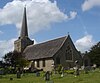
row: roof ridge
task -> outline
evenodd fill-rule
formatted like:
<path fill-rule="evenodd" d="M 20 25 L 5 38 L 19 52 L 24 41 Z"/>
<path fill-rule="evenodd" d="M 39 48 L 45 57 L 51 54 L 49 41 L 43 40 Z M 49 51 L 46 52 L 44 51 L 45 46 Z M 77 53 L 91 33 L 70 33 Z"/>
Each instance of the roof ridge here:
<path fill-rule="evenodd" d="M 64 36 L 62 37 L 61 37 L 53 39 L 43 42 L 31 45 L 30 45 L 26 47 L 30 47 L 34 45 L 34 46 L 37 45 L 42 44 L 53 41 L 58 40 L 65 37 L 66 38 L 68 36 Z"/>

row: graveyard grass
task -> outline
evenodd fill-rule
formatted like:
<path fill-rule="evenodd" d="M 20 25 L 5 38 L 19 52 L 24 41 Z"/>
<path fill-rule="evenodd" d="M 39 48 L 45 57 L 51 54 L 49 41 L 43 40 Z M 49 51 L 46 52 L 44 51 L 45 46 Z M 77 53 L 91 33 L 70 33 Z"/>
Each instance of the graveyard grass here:
<path fill-rule="evenodd" d="M 43 77 L 43 72 L 40 77 L 36 77 L 36 75 L 34 73 L 26 74 L 19 79 L 17 79 L 15 74 L 11 75 L 12 74 L 8 75 L 0 76 L 0 83 L 100 83 L 100 71 L 98 68 L 97 70 L 89 72 L 88 74 L 81 73 L 79 76 L 75 77 L 75 75 L 71 74 L 65 74 L 65 76 L 64 77 L 60 77 L 60 75 L 58 74 L 53 74 L 51 77 L 50 81 L 46 82 Z M 10 78 L 13 78 L 13 80 L 10 80 Z"/>

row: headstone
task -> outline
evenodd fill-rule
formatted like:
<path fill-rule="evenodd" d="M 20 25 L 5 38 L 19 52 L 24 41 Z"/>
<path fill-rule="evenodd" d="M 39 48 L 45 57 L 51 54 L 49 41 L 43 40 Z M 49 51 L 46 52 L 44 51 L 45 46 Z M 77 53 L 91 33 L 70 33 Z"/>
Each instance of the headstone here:
<path fill-rule="evenodd" d="M 36 72 L 36 76 L 39 77 L 40 75 L 40 73 L 38 72 Z"/>
<path fill-rule="evenodd" d="M 44 79 L 45 77 L 45 81 L 49 81 L 50 79 L 50 74 L 48 70 L 45 74 Z"/>
<path fill-rule="evenodd" d="M 21 78 L 21 75 L 19 71 L 17 71 L 17 78 Z"/>
<path fill-rule="evenodd" d="M 64 67 L 62 67 L 61 72 L 62 70 L 61 77 L 64 77 Z"/>
<path fill-rule="evenodd" d="M 64 74 L 62 72 L 61 77 L 64 77 Z"/>
<path fill-rule="evenodd" d="M 79 64 L 78 59 L 76 62 L 75 60 L 76 67 L 75 71 L 75 75 L 78 76 L 79 74 L 79 67 L 78 62 Z"/>
<path fill-rule="evenodd" d="M 94 70 L 96 69 L 97 65 L 96 64 L 92 64 L 94 65 L 92 66 Z"/>
<path fill-rule="evenodd" d="M 21 75 L 20 68 L 18 68 L 17 73 L 17 78 L 21 78 Z"/>
<path fill-rule="evenodd" d="M 80 75 L 79 74 L 79 69 L 77 67 L 76 69 L 75 73 L 76 71 L 76 76 Z"/>
<path fill-rule="evenodd" d="M 89 67 L 85 67 L 84 70 L 85 74 L 88 74 L 89 69 L 87 68 Z"/>
<path fill-rule="evenodd" d="M 12 81 L 13 79 L 11 76 L 10 80 Z"/>

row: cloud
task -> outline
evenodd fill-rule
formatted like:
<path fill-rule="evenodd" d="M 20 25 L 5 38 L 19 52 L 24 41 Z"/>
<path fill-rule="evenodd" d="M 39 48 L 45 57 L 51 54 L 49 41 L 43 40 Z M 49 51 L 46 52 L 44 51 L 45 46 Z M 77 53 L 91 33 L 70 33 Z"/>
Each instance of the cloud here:
<path fill-rule="evenodd" d="M 100 0 L 85 0 L 85 1 L 82 5 L 82 10 L 85 11 L 86 11 L 94 7 L 99 6 L 100 6 Z"/>
<path fill-rule="evenodd" d="M 33 34 L 41 30 L 43 30 L 48 29 L 48 28 L 52 23 L 61 22 L 67 20 L 71 20 L 75 18 L 77 14 L 76 12 L 72 11 L 69 12 L 70 15 L 65 14 L 62 12 L 60 10 L 57 5 L 57 2 L 56 1 L 52 2 L 48 0 L 15 0 L 11 2 L 9 2 L 1 9 L 0 10 L 0 25 L 11 24 L 15 24 L 18 29 L 20 30 L 22 21 L 23 9 L 25 8 L 23 8 L 26 3 L 27 7 L 27 11 L 28 25 L 29 31 L 32 35 Z"/>
<path fill-rule="evenodd" d="M 2 30 L 1 32 L 0 30 L 0 34 L 3 34 Z"/>
<path fill-rule="evenodd" d="M 74 19 L 77 15 L 77 12 L 73 11 L 70 11 L 70 19 Z"/>
<path fill-rule="evenodd" d="M 0 41 L 0 58 L 6 54 L 4 53 L 8 53 L 9 51 L 13 51 L 14 49 L 14 42 L 16 39 L 17 38 L 13 38 L 10 40 L 6 40 Z"/>
<path fill-rule="evenodd" d="M 17 38 L 13 38 L 9 40 L 6 40 L 0 41 L 0 58 L 1 58 L 7 53 L 14 50 L 14 41 L 18 39 Z M 34 44 L 37 44 L 37 41 L 35 39 L 31 39 L 34 40 Z"/>
<path fill-rule="evenodd" d="M 79 39 L 75 42 L 75 45 L 78 50 L 82 52 L 88 51 L 95 43 L 94 39 L 93 41 L 93 36 L 88 34 L 83 37 Z"/>

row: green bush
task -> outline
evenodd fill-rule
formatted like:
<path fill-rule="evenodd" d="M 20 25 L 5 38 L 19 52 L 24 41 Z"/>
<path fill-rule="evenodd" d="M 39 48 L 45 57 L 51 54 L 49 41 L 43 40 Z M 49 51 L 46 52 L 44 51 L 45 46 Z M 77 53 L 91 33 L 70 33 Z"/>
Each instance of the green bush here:
<path fill-rule="evenodd" d="M 75 71 L 73 70 L 65 70 L 64 72 L 68 74 L 74 74 Z"/>
<path fill-rule="evenodd" d="M 62 64 L 58 65 L 57 70 L 57 71 L 60 75 L 62 72 L 62 65 L 60 65 Z"/>

